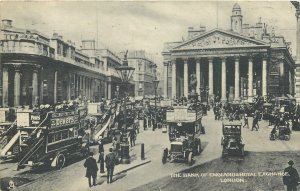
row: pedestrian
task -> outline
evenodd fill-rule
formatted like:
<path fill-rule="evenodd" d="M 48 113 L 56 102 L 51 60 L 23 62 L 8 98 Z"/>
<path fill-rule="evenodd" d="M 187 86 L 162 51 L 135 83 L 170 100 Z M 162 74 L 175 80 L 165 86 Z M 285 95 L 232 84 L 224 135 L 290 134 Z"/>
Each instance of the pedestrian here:
<path fill-rule="evenodd" d="M 107 171 L 107 183 L 112 183 L 112 181 L 113 173 L 116 162 L 116 157 L 114 153 L 112 152 L 113 150 L 111 147 L 109 150 L 109 153 L 106 155 L 105 160 Z"/>
<path fill-rule="evenodd" d="M 283 180 L 283 184 L 287 186 L 287 191 L 297 191 L 297 186 L 299 185 L 300 181 L 299 175 L 296 169 L 293 167 L 294 163 L 291 159 L 288 163 L 289 167 L 285 168 L 284 173 Z"/>
<path fill-rule="evenodd" d="M 131 147 L 135 146 L 135 145 L 136 131 L 133 129 L 131 129 L 129 134 Z"/>
<path fill-rule="evenodd" d="M 98 143 L 99 145 L 98 144 L 98 149 L 99 153 L 104 152 L 104 147 L 102 139 L 102 135 L 101 137 L 100 135 Z"/>
<path fill-rule="evenodd" d="M 244 117 L 244 124 L 243 129 L 246 125 L 247 128 L 249 128 L 248 120 L 248 116 L 245 112 Z"/>
<path fill-rule="evenodd" d="M 99 156 L 98 163 L 100 163 L 100 173 L 104 173 L 104 148 L 102 138 L 102 136 L 98 142 L 99 144 L 98 148 L 99 152 Z"/>
<path fill-rule="evenodd" d="M 89 187 L 96 186 L 96 180 L 98 168 L 96 160 L 93 157 L 93 152 L 91 152 L 90 151 L 89 156 L 86 160 L 84 164 L 84 166 L 86 169 L 86 176 L 88 179 Z M 91 178 L 93 178 L 93 186 L 91 183 Z"/>
<path fill-rule="evenodd" d="M 101 152 L 99 155 L 98 163 L 100 163 L 100 173 L 105 173 L 104 168 L 104 152 Z"/>
<path fill-rule="evenodd" d="M 258 130 L 258 126 L 257 128 L 258 124 L 258 117 L 256 116 L 255 115 L 253 119 L 252 128 L 251 130 L 252 132 L 255 127 L 256 129 L 257 132 Z"/>

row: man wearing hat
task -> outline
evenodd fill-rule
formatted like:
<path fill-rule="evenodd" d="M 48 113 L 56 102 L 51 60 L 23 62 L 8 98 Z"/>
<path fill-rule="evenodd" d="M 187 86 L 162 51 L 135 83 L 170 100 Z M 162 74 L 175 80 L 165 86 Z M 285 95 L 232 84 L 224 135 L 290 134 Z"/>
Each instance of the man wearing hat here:
<path fill-rule="evenodd" d="M 98 168 L 96 160 L 93 157 L 93 152 L 91 152 L 90 151 L 89 156 L 86 160 L 84 164 L 84 166 L 86 169 L 86 177 L 88 178 L 89 186 L 90 187 L 92 187 L 91 180 L 91 176 L 93 179 L 93 186 L 96 186 L 96 180 Z"/>
<path fill-rule="evenodd" d="M 287 191 L 297 191 L 297 185 L 299 185 L 300 181 L 299 175 L 296 169 L 293 167 L 294 163 L 291 159 L 288 163 L 289 165 L 289 167 L 285 168 L 284 172 L 283 181 L 284 185 L 288 186 L 287 187 Z"/>
<path fill-rule="evenodd" d="M 100 138 L 98 142 L 99 144 L 98 148 L 99 150 L 99 156 L 98 163 L 100 163 L 100 173 L 104 173 L 104 147 L 102 142 L 102 138 L 100 135 Z"/>
<path fill-rule="evenodd" d="M 107 183 L 112 183 L 112 181 L 113 173 L 116 162 L 117 159 L 115 154 L 114 153 L 112 148 L 110 148 L 109 151 L 110 152 L 106 155 L 105 160 L 107 171 Z"/>

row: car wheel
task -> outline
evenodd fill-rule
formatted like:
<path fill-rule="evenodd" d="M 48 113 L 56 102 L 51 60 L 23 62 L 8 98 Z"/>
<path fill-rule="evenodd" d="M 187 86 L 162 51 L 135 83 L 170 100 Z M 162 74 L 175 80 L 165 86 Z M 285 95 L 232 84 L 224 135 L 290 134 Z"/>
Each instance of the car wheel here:
<path fill-rule="evenodd" d="M 168 149 L 167 148 L 163 150 L 162 163 L 163 164 L 165 164 L 167 161 Z"/>
<path fill-rule="evenodd" d="M 58 170 L 63 168 L 65 164 L 65 156 L 63 154 L 59 154 L 57 157 L 56 165 L 56 169 L 58 169 Z"/>
<path fill-rule="evenodd" d="M 199 140 L 197 147 L 197 154 L 199 155 L 200 154 L 202 150 L 201 145 L 201 141 Z"/>

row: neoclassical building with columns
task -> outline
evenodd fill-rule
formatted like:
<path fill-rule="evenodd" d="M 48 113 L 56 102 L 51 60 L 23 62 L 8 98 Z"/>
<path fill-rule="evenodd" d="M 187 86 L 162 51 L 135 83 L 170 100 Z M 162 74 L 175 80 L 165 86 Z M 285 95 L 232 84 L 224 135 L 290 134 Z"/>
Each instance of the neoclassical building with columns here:
<path fill-rule="evenodd" d="M 261 19 L 254 25 L 244 24 L 241 8 L 237 3 L 233 5 L 232 14 L 230 18 L 231 26 L 230 30 L 225 30 L 217 28 L 209 31 L 204 27 L 196 28 L 189 27 L 187 39 L 179 42 L 170 42 L 164 43 L 164 48 L 162 54 L 164 58 L 164 75 L 163 79 L 164 87 L 164 97 L 169 98 L 176 98 L 184 96 L 189 96 L 192 92 L 202 96 L 208 93 L 209 97 L 214 97 L 218 96 L 223 101 L 229 100 L 230 101 L 250 100 L 255 96 L 294 96 L 294 74 L 295 64 L 289 48 L 290 43 L 286 42 L 283 36 L 276 35 L 274 31 L 270 31 L 265 23 L 262 23 Z M 207 90 L 207 92 L 200 90 Z"/>
<path fill-rule="evenodd" d="M 116 97 L 116 86 L 121 84 L 121 80 L 116 71 L 115 67 L 121 66 L 122 59 L 108 49 L 97 49 L 94 40 L 83 40 L 81 49 L 76 48 L 75 43 L 68 40 L 64 40 L 61 35 L 54 33 L 52 37 L 48 37 L 37 30 L 18 28 L 14 26 L 12 20 L 3 19 L 0 29 L 0 107 L 16 107 L 29 105 L 46 104 L 53 104 L 60 103 L 67 100 L 72 100 L 78 98 L 89 100 L 95 102 L 99 102 L 103 98 L 108 99 L 112 99 Z M 132 96 L 134 93 L 134 86 L 130 80 L 127 92 Z M 122 87 L 119 92 L 124 92 L 125 87 Z"/>

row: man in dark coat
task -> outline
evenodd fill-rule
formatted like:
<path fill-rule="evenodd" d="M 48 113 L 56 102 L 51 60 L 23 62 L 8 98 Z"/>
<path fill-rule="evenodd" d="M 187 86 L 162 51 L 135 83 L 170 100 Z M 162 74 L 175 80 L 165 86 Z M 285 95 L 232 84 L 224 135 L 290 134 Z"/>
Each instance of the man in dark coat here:
<path fill-rule="evenodd" d="M 288 163 L 289 165 L 289 167 L 285 168 L 284 172 L 283 181 L 284 185 L 288 186 L 287 187 L 287 191 L 297 191 L 297 185 L 299 185 L 300 181 L 299 175 L 296 169 L 293 167 L 294 163 L 291 159 Z"/>
<path fill-rule="evenodd" d="M 104 148 L 103 143 L 101 137 L 99 141 L 98 140 L 99 146 L 98 145 L 99 152 L 99 156 L 98 163 L 100 163 L 100 173 L 104 173 Z"/>
<path fill-rule="evenodd" d="M 99 143 L 98 147 L 99 153 L 104 152 L 104 148 L 102 138 L 101 136 L 98 142 Z"/>
<path fill-rule="evenodd" d="M 131 129 L 129 134 L 131 147 L 135 146 L 136 132 L 134 129 Z"/>
<path fill-rule="evenodd" d="M 255 127 L 257 132 L 258 130 L 258 117 L 256 114 L 253 119 L 252 128 L 251 130 L 252 132 Z"/>
<path fill-rule="evenodd" d="M 91 176 L 93 179 L 93 184 L 95 187 L 96 183 L 96 180 L 98 168 L 96 160 L 93 157 L 93 152 L 90 152 L 89 155 L 90 155 L 86 160 L 84 164 L 84 166 L 86 169 L 86 177 L 88 178 L 89 186 L 90 187 L 92 187 L 91 180 Z"/>
<path fill-rule="evenodd" d="M 112 151 L 114 150 L 111 148 L 109 149 L 109 153 L 106 155 L 105 160 L 107 171 L 107 183 L 112 183 L 112 181 L 113 173 L 116 162 L 116 160 L 117 160 L 115 155 Z"/>

